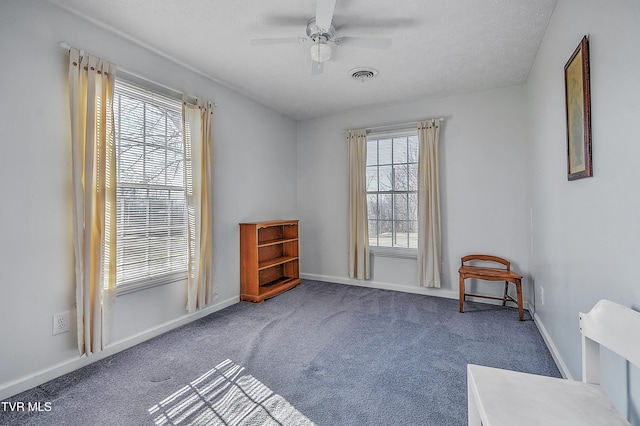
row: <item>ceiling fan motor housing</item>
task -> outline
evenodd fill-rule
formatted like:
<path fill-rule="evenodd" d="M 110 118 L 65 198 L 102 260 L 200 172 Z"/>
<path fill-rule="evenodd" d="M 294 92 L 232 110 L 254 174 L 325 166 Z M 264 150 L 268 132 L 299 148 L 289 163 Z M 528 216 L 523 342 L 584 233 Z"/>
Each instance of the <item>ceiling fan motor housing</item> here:
<path fill-rule="evenodd" d="M 316 18 L 311 18 L 307 23 L 306 32 L 307 36 L 315 42 L 317 43 L 319 37 L 325 37 L 325 42 L 331 40 L 335 34 L 335 26 L 332 20 L 330 28 L 326 29 L 320 28 L 316 26 Z"/>

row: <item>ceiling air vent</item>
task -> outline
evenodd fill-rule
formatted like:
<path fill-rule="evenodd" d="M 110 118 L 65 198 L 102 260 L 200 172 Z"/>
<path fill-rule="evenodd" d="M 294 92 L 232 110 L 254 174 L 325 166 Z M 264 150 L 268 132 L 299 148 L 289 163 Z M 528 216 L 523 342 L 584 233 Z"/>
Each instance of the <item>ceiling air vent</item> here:
<path fill-rule="evenodd" d="M 361 68 L 356 68 L 349 71 L 349 74 L 352 79 L 360 82 L 364 82 L 372 79 L 378 74 L 377 70 L 372 68 L 360 67 Z"/>

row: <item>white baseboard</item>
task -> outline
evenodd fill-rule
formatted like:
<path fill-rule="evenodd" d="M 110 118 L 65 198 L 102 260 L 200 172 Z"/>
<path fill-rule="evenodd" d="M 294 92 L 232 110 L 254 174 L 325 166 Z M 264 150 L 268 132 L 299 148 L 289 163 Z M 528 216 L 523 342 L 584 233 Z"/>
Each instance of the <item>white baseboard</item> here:
<path fill-rule="evenodd" d="M 405 292 L 452 299 L 459 299 L 459 292 L 440 288 L 434 288 L 397 284 L 384 283 L 368 280 L 360 280 L 342 277 L 330 276 L 304 273 L 300 273 L 300 278 L 305 279 L 343 284 L 364 287 L 397 291 Z M 474 302 L 497 305 L 502 303 L 499 301 L 495 301 L 490 299 L 478 298 L 467 296 L 466 300 Z M 525 301 L 523 307 L 530 312 L 533 312 L 529 303 Z"/>
<path fill-rule="evenodd" d="M 361 280 L 342 277 L 321 275 L 304 273 L 300 273 L 300 277 L 304 279 L 350 285 L 370 288 L 390 290 L 425 295 L 434 296 L 452 299 L 458 299 L 458 293 L 453 291 L 444 289 L 397 284 L 386 283 L 369 280 Z"/>
<path fill-rule="evenodd" d="M 534 313 L 533 317 L 534 321 L 540 332 L 546 345 L 548 348 L 563 378 L 570 380 L 574 380 L 566 364 L 562 358 L 554 343 L 546 329 L 542 321 L 538 315 Z"/>
<path fill-rule="evenodd" d="M 121 340 L 109 344 L 106 349 L 94 355 L 88 357 L 85 355 L 62 362 L 6 383 L 0 384 L 0 401 L 24 391 L 40 385 L 49 381 L 136 345 L 171 330 L 194 321 L 239 302 L 239 295 L 220 302 L 191 314 L 186 314 L 180 317 L 145 331 Z"/>

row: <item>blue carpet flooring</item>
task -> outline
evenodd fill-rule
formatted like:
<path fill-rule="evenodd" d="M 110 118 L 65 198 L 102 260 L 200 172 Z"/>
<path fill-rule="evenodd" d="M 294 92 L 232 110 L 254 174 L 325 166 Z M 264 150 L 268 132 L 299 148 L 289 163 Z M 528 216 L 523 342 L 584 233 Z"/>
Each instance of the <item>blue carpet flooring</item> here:
<path fill-rule="evenodd" d="M 313 281 L 303 280 L 301 285 L 259 305 L 240 303 L 11 398 L 7 401 L 51 402 L 49 412 L 0 413 L 0 424 L 25 425 L 154 425 L 154 419 L 148 410 L 226 359 L 245 368 L 246 372 L 283 398 L 317 425 L 467 425 L 466 363 L 471 363 L 557 377 L 559 372 L 531 317 L 525 312 L 526 321 L 517 321 L 517 309 L 477 303 L 465 303 L 465 314 L 459 314 L 457 300 Z"/>

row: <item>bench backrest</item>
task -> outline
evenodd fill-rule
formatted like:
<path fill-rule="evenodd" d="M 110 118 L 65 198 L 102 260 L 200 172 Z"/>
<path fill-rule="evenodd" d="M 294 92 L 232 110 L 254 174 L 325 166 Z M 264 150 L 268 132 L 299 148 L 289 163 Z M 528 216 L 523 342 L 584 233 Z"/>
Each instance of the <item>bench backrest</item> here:
<path fill-rule="evenodd" d="M 600 372 L 600 345 L 604 346 L 636 365 L 640 367 L 640 317 L 640 313 L 629 308 L 607 300 L 601 300 L 587 313 L 579 313 L 580 328 L 582 335 L 582 375 L 583 382 L 599 384 Z"/>
<path fill-rule="evenodd" d="M 510 270 L 510 262 L 503 258 L 496 256 L 481 254 L 471 254 L 461 258 L 461 267 L 467 262 L 474 261 L 479 261 L 494 262 L 499 263 L 505 266 L 506 270 Z"/>

